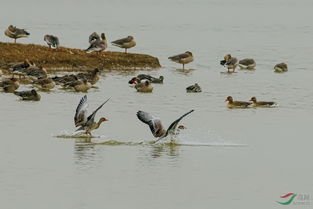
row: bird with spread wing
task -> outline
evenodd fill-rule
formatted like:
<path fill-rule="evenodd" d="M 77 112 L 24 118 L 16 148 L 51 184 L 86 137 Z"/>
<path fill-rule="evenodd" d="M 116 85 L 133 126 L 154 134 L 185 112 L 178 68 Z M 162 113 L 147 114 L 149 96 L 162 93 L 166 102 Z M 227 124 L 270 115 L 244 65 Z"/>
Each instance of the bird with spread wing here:
<path fill-rule="evenodd" d="M 110 98 L 108 99 L 99 106 L 92 114 L 87 117 L 87 107 L 88 109 L 87 95 L 85 95 L 80 101 L 76 109 L 75 117 L 74 118 L 75 126 L 78 127 L 80 127 L 75 131 L 85 131 L 85 133 L 91 136 L 91 131 L 99 128 L 102 122 L 107 121 L 109 120 L 107 118 L 101 117 L 98 122 L 95 122 L 95 116 L 98 110 L 100 110 L 105 103 L 108 102 Z"/>
<path fill-rule="evenodd" d="M 156 142 L 164 138 L 169 135 L 173 135 L 177 134 L 175 133 L 178 123 L 186 116 L 193 112 L 195 110 L 190 110 L 190 111 L 186 113 L 179 118 L 173 122 L 171 124 L 168 128 L 169 129 L 165 130 L 159 118 L 157 118 L 146 112 L 142 111 L 138 111 L 137 114 L 138 119 L 144 123 L 148 124 L 152 133 L 154 137 L 159 138 L 154 142 Z"/>

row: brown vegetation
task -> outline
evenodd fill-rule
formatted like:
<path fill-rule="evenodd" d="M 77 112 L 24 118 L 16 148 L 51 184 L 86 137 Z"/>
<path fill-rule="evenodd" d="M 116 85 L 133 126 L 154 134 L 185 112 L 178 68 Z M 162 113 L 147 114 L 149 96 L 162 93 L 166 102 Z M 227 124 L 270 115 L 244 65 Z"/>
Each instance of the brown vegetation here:
<path fill-rule="evenodd" d="M 21 62 L 27 59 L 33 62 L 38 66 L 42 66 L 51 72 L 56 71 L 87 71 L 95 68 L 111 70 L 125 70 L 148 69 L 156 69 L 161 67 L 158 58 L 143 54 L 139 54 L 115 52 L 93 52 L 88 54 L 84 50 L 61 47 L 55 50 L 45 46 L 30 44 L 22 44 L 6 43 L 0 42 L 0 68 L 6 68 L 10 63 Z"/>

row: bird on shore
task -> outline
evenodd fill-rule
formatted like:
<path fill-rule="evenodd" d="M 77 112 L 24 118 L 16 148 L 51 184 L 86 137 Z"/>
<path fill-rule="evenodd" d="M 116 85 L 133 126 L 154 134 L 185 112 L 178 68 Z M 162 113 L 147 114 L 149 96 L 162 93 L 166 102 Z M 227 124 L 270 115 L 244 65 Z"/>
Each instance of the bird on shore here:
<path fill-rule="evenodd" d="M 200 85 L 199 87 L 198 83 L 194 83 L 196 84 L 187 87 L 186 89 L 187 93 L 198 93 L 202 91 Z"/>
<path fill-rule="evenodd" d="M 48 44 L 49 48 L 57 49 L 59 46 L 59 41 L 58 37 L 51 35 L 45 35 L 44 37 L 44 41 Z"/>
<path fill-rule="evenodd" d="M 10 65 L 9 69 L 13 72 L 21 72 L 25 70 L 29 67 L 35 64 L 31 62 L 27 59 L 23 62 L 20 62 L 9 64 Z"/>
<path fill-rule="evenodd" d="M 238 64 L 241 69 L 245 69 L 250 70 L 255 68 L 256 67 L 256 63 L 254 59 L 246 58 L 247 59 L 243 59 L 239 61 L 239 64 Z"/>
<path fill-rule="evenodd" d="M 136 43 L 133 37 L 134 36 L 128 36 L 125 38 L 119 39 L 111 42 L 112 44 L 113 45 L 118 47 L 123 48 L 125 49 L 125 53 L 127 53 L 127 49 L 131 48 L 137 45 L 136 44 Z"/>
<path fill-rule="evenodd" d="M 154 137 L 159 138 L 154 142 L 156 142 L 164 138 L 169 135 L 176 135 L 176 131 L 178 123 L 186 116 L 193 112 L 195 110 L 191 110 L 183 115 L 173 122 L 171 124 L 168 128 L 169 129 L 165 130 L 159 118 L 157 118 L 150 114 L 146 112 L 142 111 L 138 111 L 137 114 L 136 114 L 139 120 L 148 125 L 149 125 L 151 131 Z"/>
<path fill-rule="evenodd" d="M 159 76 L 159 78 L 151 76 L 152 75 L 144 74 L 141 74 L 137 75 L 138 76 L 132 78 L 132 79 L 127 83 L 132 84 L 136 81 L 137 82 L 139 82 L 143 80 L 147 80 L 151 82 L 152 83 L 158 83 L 162 84 L 164 80 L 164 77 L 163 76 Z"/>
<path fill-rule="evenodd" d="M 92 87 L 91 83 L 86 80 L 87 79 L 81 79 L 83 80 L 78 80 L 70 82 L 64 84 L 63 87 L 68 88 L 73 88 L 75 91 L 80 92 L 86 92 Z"/>
<path fill-rule="evenodd" d="M 17 78 L 11 77 L 13 78 L 6 79 L 0 82 L 0 86 L 3 90 L 3 91 L 7 93 L 11 93 L 15 91 L 15 90 L 19 88 L 20 84 Z"/>
<path fill-rule="evenodd" d="M 75 126 L 78 127 L 80 127 L 75 131 L 83 131 L 87 134 L 91 136 L 91 131 L 99 128 L 102 122 L 107 121 L 109 120 L 107 118 L 101 117 L 98 122 L 95 122 L 95 116 L 98 110 L 100 110 L 105 103 L 109 101 L 109 99 L 108 99 L 99 106 L 92 114 L 87 117 L 87 107 L 88 109 L 87 95 L 85 95 L 80 101 L 76 109 L 76 112 L 74 118 Z"/>
<path fill-rule="evenodd" d="M 76 75 L 78 79 L 85 79 L 93 85 L 97 83 L 98 82 L 100 78 L 101 72 L 98 68 L 95 68 L 94 70 L 84 73 L 79 73 Z"/>
<path fill-rule="evenodd" d="M 40 78 L 40 79 L 33 81 L 33 86 L 41 90 L 48 91 L 51 89 L 53 89 L 55 86 L 55 82 L 51 79 L 53 78 Z"/>
<path fill-rule="evenodd" d="M 20 97 L 21 97 L 22 100 L 29 100 L 38 101 L 42 98 L 41 97 L 37 92 L 35 89 L 33 89 L 29 91 L 18 91 L 20 92 L 15 91 L 14 94 Z"/>
<path fill-rule="evenodd" d="M 16 39 L 29 36 L 31 34 L 24 29 L 21 29 L 16 27 L 12 25 L 11 25 L 4 31 L 5 35 L 9 37 L 14 39 L 14 43 L 16 43 Z"/>
<path fill-rule="evenodd" d="M 193 61 L 194 60 L 194 56 L 193 55 L 190 51 L 186 51 L 185 53 L 179 54 L 174 56 L 168 57 L 168 59 L 174 62 L 178 63 L 183 64 L 183 71 L 184 69 L 184 65 L 189 63 Z"/>
<path fill-rule="evenodd" d="M 107 41 L 104 33 L 101 33 L 101 40 L 100 38 L 98 39 L 92 39 L 90 43 L 90 46 L 85 50 L 88 54 L 89 53 L 96 51 L 99 52 L 103 51 L 107 48 L 108 44 L 107 46 Z M 90 41 L 90 36 L 89 39 Z"/>
<path fill-rule="evenodd" d="M 35 80 L 43 78 L 47 78 L 47 70 L 41 66 L 38 67 L 34 65 L 32 65 L 25 69 L 26 70 L 21 71 L 21 73 L 23 73 L 30 77 L 30 78 Z"/>
<path fill-rule="evenodd" d="M 52 80 L 58 85 L 67 84 L 65 83 L 73 82 L 78 80 L 77 76 L 73 74 L 69 74 L 69 75 L 60 76 L 56 76 L 52 77 Z"/>
<path fill-rule="evenodd" d="M 93 32 L 89 37 L 89 42 L 90 44 L 95 41 L 98 40 L 100 40 L 100 36 L 95 32 Z"/>
<path fill-rule="evenodd" d="M 233 98 L 230 96 L 228 96 L 225 101 L 226 102 L 228 101 L 227 107 L 230 108 L 248 108 L 253 106 L 251 106 L 252 104 L 251 102 L 239 101 L 233 101 Z"/>
<path fill-rule="evenodd" d="M 286 63 L 278 63 L 280 64 L 276 64 L 274 67 L 275 72 L 279 73 L 286 72 L 288 71 L 288 67 Z"/>
<path fill-rule="evenodd" d="M 273 107 L 277 106 L 277 103 L 270 101 L 257 101 L 256 97 L 253 97 L 249 100 L 253 103 L 253 107 Z"/>
<path fill-rule="evenodd" d="M 224 60 L 222 60 L 221 59 L 220 64 L 227 67 L 228 71 L 226 72 L 230 73 L 230 71 L 229 70 L 232 69 L 232 72 L 235 72 L 235 70 L 238 65 L 238 61 L 236 57 L 232 57 L 231 54 L 228 54 L 224 56 Z"/>

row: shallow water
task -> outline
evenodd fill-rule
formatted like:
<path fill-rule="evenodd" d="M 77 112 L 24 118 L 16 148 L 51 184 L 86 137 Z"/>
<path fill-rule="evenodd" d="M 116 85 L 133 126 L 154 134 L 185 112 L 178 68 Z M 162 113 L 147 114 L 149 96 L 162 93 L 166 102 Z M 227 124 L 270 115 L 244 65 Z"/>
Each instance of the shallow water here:
<path fill-rule="evenodd" d="M 133 34 L 138 44 L 131 52 L 151 54 L 159 58 L 163 68 L 157 71 L 121 72 L 106 72 L 98 84 L 99 89 L 91 89 L 88 93 L 89 107 L 91 111 L 107 98 L 112 97 L 96 117 L 105 116 L 110 120 L 93 133 L 99 137 L 90 140 L 55 137 L 75 130 L 73 122 L 74 111 L 80 99 L 84 94 L 55 89 L 51 92 L 41 92 L 42 98 L 41 102 L 21 102 L 14 95 L 1 93 L 0 123 L 1 131 L 0 162 L 0 204 L 5 209 L 26 208 L 152 208 L 278 208 L 279 196 L 288 192 L 313 194 L 312 176 L 313 168 L 310 162 L 313 144 L 311 134 L 313 106 L 312 80 L 313 76 L 311 55 L 313 51 L 312 1 L 271 0 L 259 1 L 238 0 L 154 1 L 139 0 L 131 1 L 59 1 L 48 2 L 31 0 L 27 2 L 5 1 L 0 9 L 0 27 L 3 31 L 10 23 L 27 28 L 32 35 L 26 39 L 19 39 L 18 42 L 43 44 L 43 35 L 47 33 L 59 36 L 61 45 L 78 48 L 88 48 L 88 34 L 94 31 L 105 32 L 109 41 Z M 192 108 L 196 111 L 182 120 L 187 129 L 182 131 L 177 142 L 180 146 L 168 144 L 150 144 L 153 138 L 148 127 L 136 118 L 136 111 L 144 110 L 159 116 L 166 125 Z M 240 58 L 253 57 L 257 63 L 256 71 L 239 71 L 235 74 L 219 73 L 226 71 L 218 63 L 227 52 Z M 153 94 L 138 93 L 127 84 L 128 80 L 138 73 L 149 73 L 156 76 L 163 75 L 166 82 L 162 85 L 155 85 Z M 236 100 L 247 100 L 253 96 L 263 100 L 277 101 L 279 108 L 244 109 L 228 110 L 224 101 L 229 94 Z M 167 61 L 167 57 L 188 50 L 193 51 L 196 61 L 186 66 L 193 71 L 186 73 L 176 70 L 182 66 Z M 290 72 L 283 74 L 274 74 L 273 65 L 284 61 L 288 63 Z M 197 94 L 186 94 L 185 87 L 198 82 L 204 92 Z M 4 34 L 0 34 L 1 41 L 10 41 Z M 109 45 L 109 50 L 121 50 Z"/>

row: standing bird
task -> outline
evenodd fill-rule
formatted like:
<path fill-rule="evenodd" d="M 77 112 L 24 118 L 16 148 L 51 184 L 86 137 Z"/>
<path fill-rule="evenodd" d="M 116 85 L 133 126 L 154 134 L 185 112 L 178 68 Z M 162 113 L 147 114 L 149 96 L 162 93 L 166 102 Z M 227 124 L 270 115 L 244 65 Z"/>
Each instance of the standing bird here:
<path fill-rule="evenodd" d="M 20 29 L 12 25 L 11 25 L 4 31 L 5 35 L 9 37 L 14 39 L 14 43 L 16 43 L 16 39 L 24 37 L 26 37 L 31 34 L 24 29 Z"/>
<path fill-rule="evenodd" d="M 256 67 L 256 63 L 254 59 L 246 58 L 247 59 L 243 59 L 239 61 L 239 64 L 238 64 L 241 69 L 245 69 L 250 70 L 255 68 Z"/>
<path fill-rule="evenodd" d="M 253 106 L 251 106 L 252 104 L 251 102 L 239 101 L 233 101 L 233 98 L 230 96 L 228 96 L 225 101 L 226 102 L 228 101 L 227 107 L 230 108 L 248 108 Z"/>
<path fill-rule="evenodd" d="M 228 69 L 228 73 L 230 72 L 229 70 L 232 69 L 234 73 L 235 71 L 235 70 L 238 64 L 238 61 L 236 57 L 233 57 L 229 54 L 228 54 L 224 56 L 224 60 L 222 60 L 221 59 L 220 64 L 224 66 L 226 65 L 227 69 Z"/>
<path fill-rule="evenodd" d="M 99 128 L 102 122 L 107 121 L 109 120 L 103 117 L 97 122 L 94 121 L 95 116 L 98 110 L 102 108 L 102 106 L 110 99 L 108 99 L 99 106 L 91 115 L 87 117 L 87 110 L 88 106 L 87 99 L 87 95 L 85 95 L 80 101 L 76 109 L 76 112 L 74 118 L 75 126 L 78 127 L 80 127 L 75 131 L 85 131 L 85 133 L 90 135 L 91 137 L 91 131 Z"/>
<path fill-rule="evenodd" d="M 111 45 L 117 46 L 121 48 L 124 48 L 125 49 L 125 53 L 127 53 L 127 49 L 136 46 L 136 43 L 133 37 L 134 36 L 128 36 L 128 37 L 116 40 L 111 42 L 113 44 Z"/>
<path fill-rule="evenodd" d="M 194 83 L 196 84 L 187 87 L 186 89 L 187 93 L 198 93 L 202 91 L 200 85 L 199 87 L 198 83 Z"/>
<path fill-rule="evenodd" d="M 88 53 L 90 53 L 94 51 L 100 52 L 105 50 L 107 47 L 107 41 L 104 33 L 101 33 L 101 40 L 100 38 L 96 39 L 90 39 L 90 36 L 89 39 L 90 45 L 85 51 Z"/>
<path fill-rule="evenodd" d="M 286 72 L 288 71 L 288 67 L 286 63 L 278 63 L 280 64 L 276 64 L 274 67 L 275 72 L 279 73 Z"/>
<path fill-rule="evenodd" d="M 42 98 L 41 97 L 37 92 L 37 91 L 33 89 L 29 91 L 21 91 L 19 92 L 15 91 L 14 94 L 20 97 L 21 97 L 22 100 L 29 100 L 38 101 Z"/>
<path fill-rule="evenodd" d="M 178 63 L 183 64 L 183 71 L 184 69 L 184 65 L 189 63 L 193 61 L 194 59 L 193 54 L 189 51 L 187 51 L 184 53 L 173 56 L 167 58 L 174 62 Z"/>
<path fill-rule="evenodd" d="M 51 35 L 45 35 L 44 37 L 44 41 L 48 44 L 49 48 L 57 49 L 59 46 L 59 41 L 58 37 Z"/>
<path fill-rule="evenodd" d="M 144 123 L 148 124 L 152 133 L 154 137 L 159 138 L 154 142 L 156 142 L 164 138 L 169 135 L 173 135 L 177 134 L 175 133 L 178 123 L 186 116 L 194 111 L 195 110 L 191 110 L 183 115 L 172 123 L 171 124 L 166 131 L 164 128 L 160 120 L 160 119 L 157 118 L 146 112 L 142 111 L 138 111 L 136 115 L 137 115 L 138 119 Z"/>
<path fill-rule="evenodd" d="M 270 101 L 271 102 L 263 101 L 257 101 L 256 97 L 253 97 L 249 100 L 253 102 L 252 106 L 253 105 L 255 107 L 273 107 L 277 106 L 277 103 Z"/>

